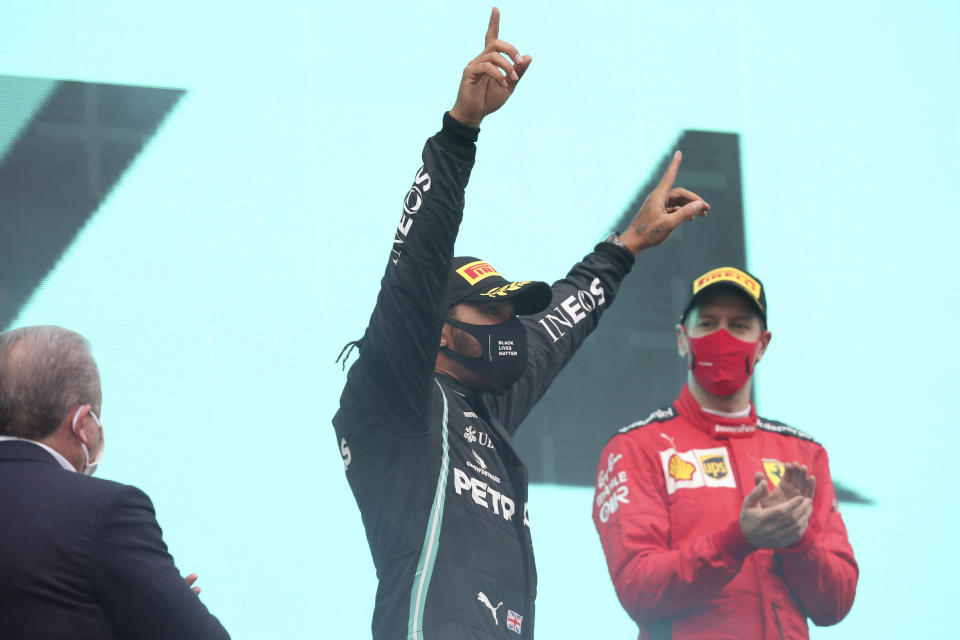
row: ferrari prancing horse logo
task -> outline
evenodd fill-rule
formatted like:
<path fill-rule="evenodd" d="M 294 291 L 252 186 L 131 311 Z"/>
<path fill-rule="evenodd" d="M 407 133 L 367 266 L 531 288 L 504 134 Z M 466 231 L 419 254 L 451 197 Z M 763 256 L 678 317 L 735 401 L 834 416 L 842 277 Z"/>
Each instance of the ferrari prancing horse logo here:
<path fill-rule="evenodd" d="M 785 470 L 785 464 L 775 459 L 763 458 L 762 463 L 764 471 L 774 488 L 778 486 L 783 477 Z"/>

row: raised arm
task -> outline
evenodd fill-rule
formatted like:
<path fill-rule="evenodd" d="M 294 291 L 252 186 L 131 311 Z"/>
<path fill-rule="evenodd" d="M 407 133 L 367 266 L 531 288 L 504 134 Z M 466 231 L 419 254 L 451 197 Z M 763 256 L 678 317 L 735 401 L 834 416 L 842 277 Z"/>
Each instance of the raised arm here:
<path fill-rule="evenodd" d="M 447 309 L 446 291 L 448 271 L 464 207 L 464 193 L 475 158 L 475 144 L 482 119 L 505 104 L 530 64 L 531 56 L 521 56 L 514 46 L 499 39 L 499 10 L 494 9 L 486 32 L 484 51 L 465 66 L 454 106 L 444 117 L 443 129 L 427 141 L 423 151 L 423 166 L 418 170 L 403 203 L 403 210 L 377 302 L 362 342 L 359 359 L 352 368 L 340 408 L 352 406 L 374 412 L 379 423 L 411 435 L 423 430 L 428 422 L 425 417 L 443 320 Z"/>
<path fill-rule="evenodd" d="M 524 317 L 530 350 L 530 360 L 524 376 L 503 396 L 490 399 L 490 408 L 510 433 L 514 433 L 553 381 L 598 324 L 602 315 L 613 301 L 622 280 L 632 267 L 635 255 L 663 242 L 675 228 L 694 217 L 706 215 L 709 205 L 693 192 L 672 186 L 683 157 L 678 150 L 658 185 L 649 195 L 629 226 L 619 237 L 618 242 L 603 242 L 570 270 L 566 277 L 552 285 L 553 297 L 549 307 L 540 314 Z"/>

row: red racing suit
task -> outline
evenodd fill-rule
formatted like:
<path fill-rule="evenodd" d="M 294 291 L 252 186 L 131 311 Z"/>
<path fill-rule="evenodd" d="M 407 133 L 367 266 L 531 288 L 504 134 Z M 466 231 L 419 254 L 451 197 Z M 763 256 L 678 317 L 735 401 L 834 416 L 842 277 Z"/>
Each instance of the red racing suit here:
<path fill-rule="evenodd" d="M 620 430 L 605 446 L 599 465 L 593 515 L 619 601 L 640 627 L 640 640 L 665 638 L 731 640 L 808 638 L 807 617 L 818 625 L 832 625 L 843 619 L 852 606 L 859 572 L 837 504 L 825 449 L 805 433 L 778 422 L 758 418 L 753 407 L 748 418 L 725 419 L 702 410 L 686 387 L 674 404 Z M 804 464 L 816 479 L 813 513 L 804 536 L 788 549 L 756 549 L 745 539 L 738 525 L 743 499 L 754 486 L 754 472 L 764 471 L 772 487 L 778 483 L 786 463 L 794 461 Z"/>

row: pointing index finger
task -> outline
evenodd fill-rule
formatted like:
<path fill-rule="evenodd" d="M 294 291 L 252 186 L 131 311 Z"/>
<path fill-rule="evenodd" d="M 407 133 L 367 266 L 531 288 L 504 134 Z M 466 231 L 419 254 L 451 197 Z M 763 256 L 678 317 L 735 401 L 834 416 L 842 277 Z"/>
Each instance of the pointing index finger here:
<path fill-rule="evenodd" d="M 666 171 L 657 187 L 658 190 L 669 190 L 674 183 L 680 165 L 682 160 L 682 154 L 680 150 L 677 150 L 674 155 Z"/>
<path fill-rule="evenodd" d="M 498 7 L 493 7 L 488 27 L 485 38 L 485 47 L 490 45 L 489 44 L 493 41 L 498 39 L 499 33 L 499 27 L 500 13 Z"/>

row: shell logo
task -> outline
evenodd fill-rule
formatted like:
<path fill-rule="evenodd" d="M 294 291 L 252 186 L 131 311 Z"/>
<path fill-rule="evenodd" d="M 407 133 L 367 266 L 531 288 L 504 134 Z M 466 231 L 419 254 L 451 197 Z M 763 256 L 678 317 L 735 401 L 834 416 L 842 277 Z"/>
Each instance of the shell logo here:
<path fill-rule="evenodd" d="M 676 480 L 690 480 L 692 477 L 696 469 L 694 465 L 684 460 L 678 455 L 675 453 L 670 459 L 668 465 L 668 473 Z"/>

